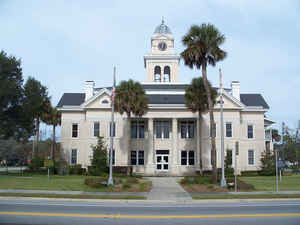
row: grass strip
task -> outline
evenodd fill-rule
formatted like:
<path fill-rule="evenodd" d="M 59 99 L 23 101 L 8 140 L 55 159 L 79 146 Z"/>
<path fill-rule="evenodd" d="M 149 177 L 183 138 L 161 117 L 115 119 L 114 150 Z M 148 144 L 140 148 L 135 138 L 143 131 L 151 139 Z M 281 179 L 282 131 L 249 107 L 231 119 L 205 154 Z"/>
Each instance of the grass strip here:
<path fill-rule="evenodd" d="M 226 195 L 218 194 L 205 194 L 197 196 L 192 196 L 193 199 L 265 199 L 284 198 L 300 198 L 300 194 L 256 194 L 258 195 L 250 194 L 252 195 L 239 194 L 235 195 L 231 194 L 224 194 Z"/>
<path fill-rule="evenodd" d="M 0 193 L 0 196 L 5 197 L 28 197 L 47 198 L 61 198 L 80 199 L 112 199 L 131 200 L 146 200 L 146 197 L 142 196 L 126 195 L 84 195 L 64 194 L 48 194 L 30 193 Z"/>

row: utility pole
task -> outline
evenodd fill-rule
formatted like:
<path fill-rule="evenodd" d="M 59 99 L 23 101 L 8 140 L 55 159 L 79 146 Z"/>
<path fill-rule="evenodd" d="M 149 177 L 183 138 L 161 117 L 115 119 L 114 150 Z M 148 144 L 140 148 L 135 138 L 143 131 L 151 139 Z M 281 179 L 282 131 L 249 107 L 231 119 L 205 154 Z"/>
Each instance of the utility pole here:
<path fill-rule="evenodd" d="M 220 77 L 220 111 L 221 129 L 221 156 L 222 170 L 221 187 L 225 187 L 227 186 L 225 176 L 224 156 L 224 130 L 223 113 L 223 91 L 222 78 L 222 74 L 221 69 L 219 69 Z"/>
<path fill-rule="evenodd" d="M 239 154 L 239 143 L 237 140 L 235 143 L 235 169 L 234 173 L 235 177 L 235 192 L 237 192 L 237 157 Z"/>
<path fill-rule="evenodd" d="M 278 164 L 277 153 L 277 149 L 274 149 L 275 153 L 275 158 L 276 162 L 275 160 L 276 172 L 276 192 L 278 192 Z"/>
<path fill-rule="evenodd" d="M 113 86 L 111 96 L 111 105 L 112 111 L 111 115 L 110 132 L 110 143 L 109 156 L 110 154 L 109 161 L 109 178 L 107 184 L 108 185 L 112 185 L 114 184 L 113 180 L 112 171 L 113 151 L 114 131 L 115 130 L 114 121 L 114 102 L 115 94 L 116 78 L 115 80 L 116 72 L 116 67 L 114 67 L 113 74 Z"/>

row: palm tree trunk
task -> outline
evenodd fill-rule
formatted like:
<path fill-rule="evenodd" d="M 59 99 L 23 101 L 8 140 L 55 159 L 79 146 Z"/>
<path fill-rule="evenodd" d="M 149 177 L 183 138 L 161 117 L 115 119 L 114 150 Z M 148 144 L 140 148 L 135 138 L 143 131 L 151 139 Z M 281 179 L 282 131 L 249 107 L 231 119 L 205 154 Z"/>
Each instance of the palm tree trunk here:
<path fill-rule="evenodd" d="M 199 120 L 198 129 L 198 136 L 199 152 L 199 157 L 200 155 L 199 159 L 200 173 L 201 177 L 203 174 L 203 161 L 202 163 L 203 158 L 202 153 L 201 138 L 202 137 L 201 130 L 201 123 L 202 125 L 201 121 L 202 117 L 201 119 L 201 113 L 199 110 L 198 115 L 198 122 Z"/>
<path fill-rule="evenodd" d="M 217 176 L 216 157 L 216 151 L 215 132 L 214 120 L 213 109 L 213 105 L 211 97 L 211 92 L 208 84 L 206 68 L 208 63 L 204 62 L 202 64 L 202 74 L 204 82 L 204 84 L 207 95 L 209 109 L 210 125 L 210 129 L 212 130 L 211 141 L 211 155 L 213 171 L 213 183 L 216 184 L 217 182 Z"/>

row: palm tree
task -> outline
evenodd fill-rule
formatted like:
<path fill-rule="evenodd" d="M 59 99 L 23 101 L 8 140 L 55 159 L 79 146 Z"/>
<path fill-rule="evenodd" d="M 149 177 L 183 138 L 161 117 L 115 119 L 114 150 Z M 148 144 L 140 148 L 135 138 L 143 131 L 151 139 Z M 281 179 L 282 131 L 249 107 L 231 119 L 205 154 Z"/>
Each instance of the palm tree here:
<path fill-rule="evenodd" d="M 130 136 L 131 116 L 133 115 L 139 117 L 143 116 L 147 112 L 148 108 L 148 99 L 146 95 L 144 90 L 139 82 L 136 82 L 130 79 L 131 80 L 125 81 L 121 81 L 121 82 L 116 88 L 115 93 L 114 104 L 115 110 L 121 114 L 126 113 L 128 121 L 127 122 L 127 133 L 129 137 L 128 143 L 128 147 L 130 147 Z"/>
<path fill-rule="evenodd" d="M 51 154 L 51 158 L 54 162 L 55 157 L 55 153 L 56 135 L 56 127 L 61 124 L 61 114 L 56 108 L 51 106 L 51 102 L 48 106 L 48 110 L 43 113 L 42 116 L 42 121 L 46 123 L 48 125 L 52 125 L 52 145 Z"/>
<path fill-rule="evenodd" d="M 182 42 L 186 48 L 181 54 L 185 64 L 192 69 L 192 68 L 196 67 L 198 69 L 202 68 L 202 76 L 204 81 L 204 85 L 207 97 L 209 111 L 210 121 L 210 126 L 212 128 L 211 146 L 213 173 L 213 182 L 217 183 L 216 151 L 215 135 L 215 131 L 213 109 L 212 94 L 209 85 L 207 77 L 207 64 L 215 66 L 217 62 L 222 60 L 226 57 L 227 53 L 218 47 L 223 44 L 225 40 L 225 36 L 218 31 L 212 24 L 202 24 L 201 26 L 193 25 L 189 30 L 187 34 L 183 37 Z"/>
<path fill-rule="evenodd" d="M 185 105 L 194 113 L 198 112 L 198 118 L 199 123 L 198 128 L 197 134 L 198 132 L 198 140 L 201 140 L 201 125 L 202 113 L 203 113 L 207 112 L 209 108 L 208 105 L 207 96 L 205 90 L 204 82 L 202 77 L 198 77 L 200 78 L 194 78 L 189 86 L 186 88 L 185 93 Z M 211 100 L 215 105 L 215 102 L 217 94 L 216 90 L 212 88 L 210 82 L 208 82 L 210 91 L 211 91 Z M 202 175 L 203 168 L 202 159 L 202 148 L 200 143 L 200 158 L 199 162 L 200 166 L 200 174 Z"/>

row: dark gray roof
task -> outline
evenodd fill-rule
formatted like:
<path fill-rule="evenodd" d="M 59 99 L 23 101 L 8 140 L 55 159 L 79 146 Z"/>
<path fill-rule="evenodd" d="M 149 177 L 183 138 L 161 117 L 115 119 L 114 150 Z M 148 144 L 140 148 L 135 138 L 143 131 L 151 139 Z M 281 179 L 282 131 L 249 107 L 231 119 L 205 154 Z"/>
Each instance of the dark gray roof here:
<path fill-rule="evenodd" d="M 265 109 L 269 109 L 269 107 L 267 103 L 265 101 L 261 94 L 240 94 L 240 96 L 241 102 L 247 106 L 261 106 Z"/>
<path fill-rule="evenodd" d="M 149 103 L 152 104 L 185 104 L 185 99 L 183 94 L 169 95 L 171 94 L 162 94 L 158 95 L 154 94 L 149 94 L 151 95 L 147 95 L 149 99 Z M 82 104 L 84 102 L 85 98 L 85 94 L 83 93 L 64 93 L 57 106 L 57 107 L 68 106 L 78 106 Z M 268 105 L 260 94 L 240 94 L 240 96 L 241 102 L 247 106 L 261 106 L 265 109 L 269 109 Z M 144 89 L 184 89 L 183 86 L 185 87 L 187 86 L 186 84 L 164 85 L 154 85 L 148 84 L 150 85 L 143 85 Z M 101 90 L 97 88 L 96 90 L 98 91 Z M 106 88 L 110 89 L 110 87 Z"/>
<path fill-rule="evenodd" d="M 147 95 L 149 100 L 149 103 L 152 104 L 185 104 L 185 100 L 184 95 L 174 95 L 162 94 L 160 95 Z"/>
<path fill-rule="evenodd" d="M 58 107 L 67 106 L 78 106 L 82 104 L 84 102 L 85 98 L 85 94 L 83 93 L 64 93 L 57 106 Z"/>
<path fill-rule="evenodd" d="M 164 20 L 162 20 L 162 23 L 156 27 L 155 32 L 154 30 L 154 34 L 172 34 L 171 30 L 170 29 L 164 22 Z"/>

